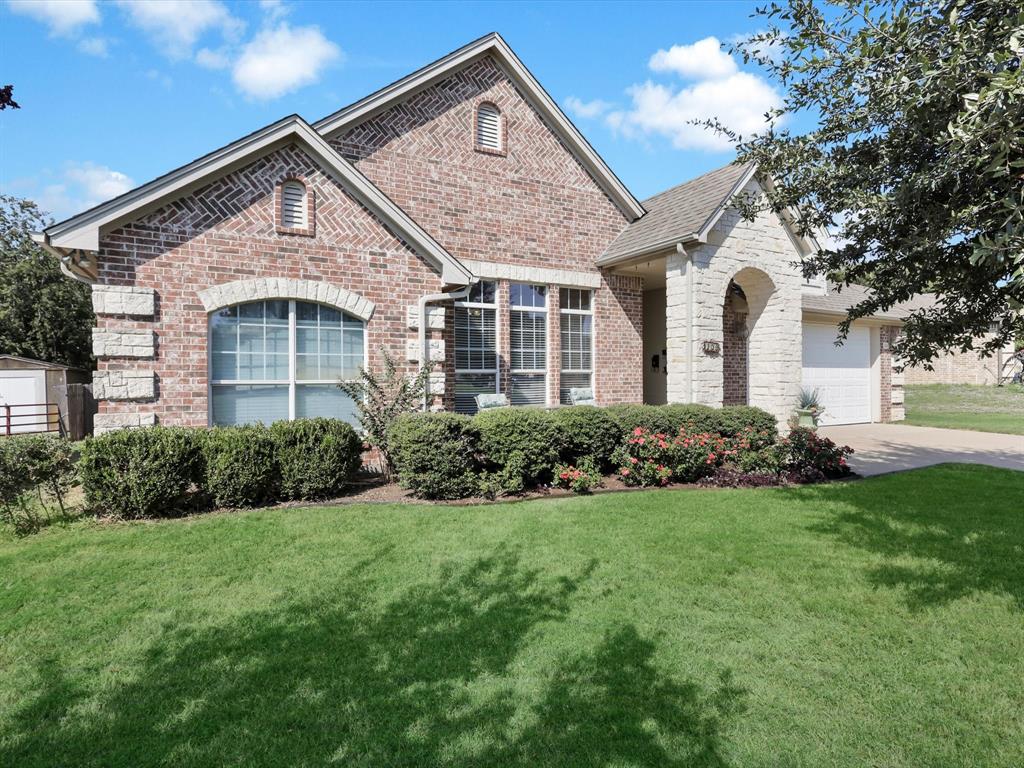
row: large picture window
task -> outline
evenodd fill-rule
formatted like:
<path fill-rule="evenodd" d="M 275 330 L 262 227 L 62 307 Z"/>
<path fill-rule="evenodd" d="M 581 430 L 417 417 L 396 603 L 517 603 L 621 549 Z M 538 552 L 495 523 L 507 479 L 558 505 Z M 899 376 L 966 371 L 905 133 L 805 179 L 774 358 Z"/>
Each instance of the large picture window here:
<path fill-rule="evenodd" d="M 456 302 L 454 309 L 455 335 L 455 411 L 472 415 L 477 410 L 475 396 L 484 393 L 493 394 L 499 391 L 497 340 L 497 326 L 496 283 L 487 281 L 475 283 L 465 301 Z"/>
<path fill-rule="evenodd" d="M 526 284 L 511 284 L 510 289 L 510 348 L 511 390 L 508 397 L 513 405 L 534 405 L 543 406 L 547 404 L 547 290 L 545 286 Z"/>
<path fill-rule="evenodd" d="M 307 302 L 284 300 L 267 300 L 223 308 L 210 315 L 210 342 L 211 420 L 214 425 L 232 425 L 322 416 L 343 419 L 355 424 L 353 401 L 337 387 L 338 381 L 355 379 L 365 362 L 365 322 L 332 307 Z"/>
<path fill-rule="evenodd" d="M 571 404 L 570 390 L 574 388 L 593 388 L 593 319 L 592 292 L 588 290 L 565 288 L 561 288 L 559 296 L 560 304 L 560 330 L 561 352 L 560 398 L 561 404 Z"/>

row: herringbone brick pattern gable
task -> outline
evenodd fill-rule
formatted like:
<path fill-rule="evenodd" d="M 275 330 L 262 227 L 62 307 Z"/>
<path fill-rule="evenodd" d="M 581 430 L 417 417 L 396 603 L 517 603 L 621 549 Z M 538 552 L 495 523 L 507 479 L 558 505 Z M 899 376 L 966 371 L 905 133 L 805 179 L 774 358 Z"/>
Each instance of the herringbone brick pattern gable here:
<path fill-rule="evenodd" d="M 593 270 L 595 260 L 627 224 L 625 217 L 492 58 L 486 58 L 470 64 L 441 81 L 381 113 L 330 138 L 331 143 L 458 258 Z M 507 155 L 498 156 L 474 150 L 474 122 L 477 105 L 485 101 L 497 105 L 505 121 Z"/>
<path fill-rule="evenodd" d="M 292 145 L 272 153 L 243 168 L 228 174 L 187 196 L 178 199 L 133 223 L 128 229 L 136 231 L 158 230 L 164 233 L 177 232 L 192 237 L 209 229 L 243 235 L 270 237 L 275 233 L 275 187 L 288 178 L 302 178 L 316 196 L 317 238 L 327 242 L 343 242 L 349 247 L 385 249 L 401 247 L 401 242 L 386 226 L 321 169 L 319 165 L 297 146 Z"/>

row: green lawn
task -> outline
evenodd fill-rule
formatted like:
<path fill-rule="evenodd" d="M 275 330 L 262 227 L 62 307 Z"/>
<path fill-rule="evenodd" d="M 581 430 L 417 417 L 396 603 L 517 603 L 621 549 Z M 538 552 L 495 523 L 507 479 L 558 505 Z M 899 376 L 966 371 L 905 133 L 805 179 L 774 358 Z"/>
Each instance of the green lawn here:
<path fill-rule="evenodd" d="M 1021 766 L 1024 752 L 1024 473 L 982 467 L 946 466 L 849 483 L 753 491 L 659 491 L 476 507 L 386 506 L 267 510 L 156 523 L 58 526 L 26 539 L 0 538 L 0 766 L 517 766 Z"/>
<path fill-rule="evenodd" d="M 1001 387 L 965 385 L 907 385 L 905 394 L 906 424 L 1014 434 L 1024 434 L 1024 387 L 1017 385 L 1009 385 Z"/>

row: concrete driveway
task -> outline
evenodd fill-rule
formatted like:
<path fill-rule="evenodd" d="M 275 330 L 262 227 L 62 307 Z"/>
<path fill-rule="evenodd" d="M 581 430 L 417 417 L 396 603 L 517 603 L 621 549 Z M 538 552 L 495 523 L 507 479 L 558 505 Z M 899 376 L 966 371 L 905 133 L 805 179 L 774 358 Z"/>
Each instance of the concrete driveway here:
<path fill-rule="evenodd" d="M 823 427 L 818 432 L 840 444 L 850 445 L 856 450 L 849 464 L 855 472 L 867 476 L 949 462 L 985 464 L 1024 471 L 1024 436 L 890 424 L 861 424 Z"/>

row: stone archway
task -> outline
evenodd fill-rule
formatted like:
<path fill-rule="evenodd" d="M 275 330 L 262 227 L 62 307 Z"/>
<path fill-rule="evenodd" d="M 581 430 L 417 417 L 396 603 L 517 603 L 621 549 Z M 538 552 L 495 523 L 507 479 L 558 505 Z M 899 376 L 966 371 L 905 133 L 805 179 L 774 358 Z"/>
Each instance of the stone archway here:
<path fill-rule="evenodd" d="M 782 299 L 773 280 L 767 273 L 757 267 L 743 267 L 726 284 L 722 306 L 723 348 L 722 361 L 723 405 L 755 405 L 775 413 L 779 408 L 779 384 L 782 362 L 780 352 L 786 343 L 778 317 L 782 310 Z"/>

